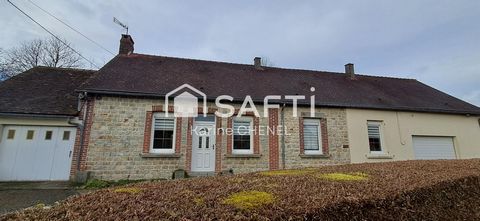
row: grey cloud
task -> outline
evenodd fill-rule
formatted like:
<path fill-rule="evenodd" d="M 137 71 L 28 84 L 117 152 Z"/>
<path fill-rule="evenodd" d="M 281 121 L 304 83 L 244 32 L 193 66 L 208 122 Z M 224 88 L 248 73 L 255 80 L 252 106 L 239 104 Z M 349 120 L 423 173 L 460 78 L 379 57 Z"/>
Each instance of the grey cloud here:
<path fill-rule="evenodd" d="M 251 63 L 254 56 L 265 56 L 277 66 L 306 69 L 342 71 L 344 63 L 355 62 L 357 72 L 376 75 L 415 78 L 436 88 L 473 103 L 479 106 L 480 67 L 478 63 L 480 56 L 480 23 L 480 1 L 412 1 L 252 1 L 76 1 L 33 1 L 60 17 L 113 52 L 117 52 L 119 36 L 122 30 L 111 21 L 114 16 L 127 23 L 136 44 L 136 51 L 141 53 L 246 63 Z M 46 34 L 4 2 L 0 3 L 0 26 L 9 31 L 0 33 L 0 47 L 7 48 L 21 41 L 46 36 Z M 100 64 L 109 60 L 112 56 L 53 21 L 33 7 L 26 1 L 16 0 L 17 3 L 57 33 L 63 35 L 88 57 L 94 59 Z"/>

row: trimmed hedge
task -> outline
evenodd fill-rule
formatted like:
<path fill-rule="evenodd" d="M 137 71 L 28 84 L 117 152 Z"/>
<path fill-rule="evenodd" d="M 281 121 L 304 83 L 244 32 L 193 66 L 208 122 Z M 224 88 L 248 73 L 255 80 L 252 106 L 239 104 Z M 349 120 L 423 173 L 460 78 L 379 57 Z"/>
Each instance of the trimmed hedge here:
<path fill-rule="evenodd" d="M 433 220 L 480 220 L 480 159 L 469 160 L 409 161 L 385 163 L 357 164 L 324 167 L 311 169 L 253 173 L 227 177 L 213 177 L 155 182 L 146 182 L 129 185 L 122 190 L 111 188 L 103 189 L 84 195 L 73 197 L 49 209 L 34 208 L 2 216 L 0 220 L 93 220 L 97 219 L 122 220 L 208 220 L 212 219 L 225 220 L 286 220 L 290 219 L 299 220 L 410 220 L 414 219 Z"/>

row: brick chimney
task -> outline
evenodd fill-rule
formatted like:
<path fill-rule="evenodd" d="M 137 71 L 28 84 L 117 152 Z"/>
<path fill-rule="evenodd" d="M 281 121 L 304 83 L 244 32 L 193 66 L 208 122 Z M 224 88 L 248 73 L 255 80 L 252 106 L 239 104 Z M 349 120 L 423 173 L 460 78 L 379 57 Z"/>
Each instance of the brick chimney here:
<path fill-rule="evenodd" d="M 259 70 L 263 70 L 261 62 L 261 57 L 255 57 L 254 60 L 254 65 L 255 69 Z"/>
<path fill-rule="evenodd" d="M 120 40 L 119 54 L 129 55 L 130 54 L 134 52 L 134 42 L 130 35 L 122 34 L 122 36 Z"/>
<path fill-rule="evenodd" d="M 345 64 L 345 72 L 351 79 L 355 78 L 354 65 L 355 64 L 349 63 L 347 64 Z"/>

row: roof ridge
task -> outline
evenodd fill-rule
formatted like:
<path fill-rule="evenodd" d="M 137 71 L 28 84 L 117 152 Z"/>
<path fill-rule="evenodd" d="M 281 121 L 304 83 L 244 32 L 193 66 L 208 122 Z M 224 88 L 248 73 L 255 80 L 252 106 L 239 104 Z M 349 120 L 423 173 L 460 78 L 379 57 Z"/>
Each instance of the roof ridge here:
<path fill-rule="evenodd" d="M 222 64 L 236 65 L 253 67 L 254 65 L 252 64 L 238 63 L 222 61 L 208 60 L 204 59 L 190 58 L 179 57 L 159 55 L 155 55 L 138 53 L 131 53 L 133 54 L 125 55 L 118 55 L 120 56 L 127 57 L 131 57 L 136 55 L 138 56 L 158 58 L 177 59 L 192 61 L 207 62 L 217 63 Z M 341 74 L 345 75 L 345 73 L 343 72 L 328 71 L 308 69 L 297 68 L 275 67 L 271 67 L 267 66 L 263 68 L 270 69 L 275 69 L 293 71 L 311 72 L 316 74 L 320 73 L 325 74 Z M 417 79 L 409 78 L 405 78 L 386 76 L 371 75 L 363 74 L 357 74 L 357 73 L 354 75 L 358 76 L 378 78 L 385 78 L 403 80 L 412 80 L 417 81 Z"/>
<path fill-rule="evenodd" d="M 405 80 L 418 81 L 417 79 L 413 78 L 408 78 L 396 77 L 388 76 L 376 75 L 360 74 L 354 74 L 357 76 L 367 77 L 382 78 L 392 79 L 401 80 Z"/>
<path fill-rule="evenodd" d="M 26 71 L 28 71 L 36 69 L 50 69 L 65 70 L 78 71 L 89 72 L 93 72 L 98 71 L 98 70 L 82 68 L 78 68 L 64 67 L 57 67 L 41 66 L 36 66 L 31 68 L 30 69 Z"/>
<path fill-rule="evenodd" d="M 133 54 L 125 55 L 121 55 L 119 56 L 130 57 L 133 55 L 137 55 L 147 57 L 158 57 L 162 58 L 179 59 L 193 61 L 208 62 L 224 64 L 240 65 L 245 66 L 252 66 L 253 68 L 253 64 L 239 63 L 230 62 L 222 61 L 210 60 L 193 58 L 177 57 L 172 56 L 156 55 L 147 54 L 137 53 L 131 53 Z"/>

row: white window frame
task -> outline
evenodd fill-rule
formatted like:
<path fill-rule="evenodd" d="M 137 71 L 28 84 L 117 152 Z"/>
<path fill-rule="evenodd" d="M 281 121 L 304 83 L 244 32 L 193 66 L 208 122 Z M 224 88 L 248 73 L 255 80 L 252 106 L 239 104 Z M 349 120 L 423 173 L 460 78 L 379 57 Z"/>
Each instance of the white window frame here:
<path fill-rule="evenodd" d="M 171 154 L 175 153 L 176 139 L 176 137 L 177 119 L 171 115 L 169 117 L 165 117 L 165 113 L 155 113 L 152 115 L 151 128 L 150 147 L 150 153 L 161 154 Z M 173 119 L 174 121 L 172 145 L 173 146 L 169 149 L 154 149 L 153 146 L 154 141 L 155 123 L 155 119 L 160 119 L 158 118 Z"/>
<path fill-rule="evenodd" d="M 232 154 L 253 154 L 253 147 L 254 143 L 253 141 L 254 137 L 253 132 L 253 117 L 234 117 L 232 120 Z M 235 149 L 234 136 L 234 129 L 235 121 L 249 121 L 250 123 L 250 129 L 249 133 L 250 137 L 250 149 L 246 150 L 237 150 Z"/>
<path fill-rule="evenodd" d="M 385 153 L 385 149 L 383 131 L 383 121 L 379 121 L 369 120 L 367 122 L 367 135 L 368 149 L 371 154 L 383 154 Z M 378 151 L 371 151 L 370 148 L 370 143 L 369 138 L 370 140 L 370 135 L 368 132 L 368 126 L 378 126 L 379 130 L 380 148 L 382 150 Z"/>
<path fill-rule="evenodd" d="M 308 118 L 303 120 L 303 133 L 304 131 L 305 125 L 310 125 L 317 126 L 318 136 L 318 141 L 319 149 L 317 150 L 306 150 L 305 147 L 305 138 L 303 135 L 303 139 L 302 141 L 304 144 L 304 154 L 309 155 L 322 155 L 323 153 L 322 135 L 321 130 L 321 124 L 320 119 L 319 119 Z"/>

